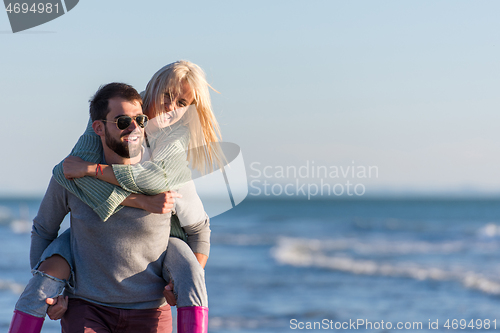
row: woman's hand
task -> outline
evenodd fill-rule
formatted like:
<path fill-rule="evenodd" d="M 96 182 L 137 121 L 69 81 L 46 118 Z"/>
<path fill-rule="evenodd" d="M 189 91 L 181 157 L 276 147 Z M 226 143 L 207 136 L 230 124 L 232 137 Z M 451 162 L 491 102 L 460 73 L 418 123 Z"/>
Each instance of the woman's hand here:
<path fill-rule="evenodd" d="M 71 179 L 92 175 L 95 170 L 97 165 L 93 163 L 87 162 L 78 157 L 74 156 L 68 156 L 63 162 L 63 171 L 66 179 L 73 180 Z"/>
<path fill-rule="evenodd" d="M 159 214 L 165 214 L 170 213 L 174 205 L 176 198 L 182 198 L 182 195 L 174 191 L 168 191 L 152 196 L 141 196 L 142 209 L 152 213 Z"/>
<path fill-rule="evenodd" d="M 177 304 L 175 294 L 173 293 L 174 287 L 174 285 L 172 281 L 170 281 L 168 285 L 164 288 L 163 294 L 166 299 L 168 304 L 171 306 L 175 306 Z"/>
<path fill-rule="evenodd" d="M 55 298 L 48 298 L 47 297 L 46 302 L 49 306 L 47 311 L 47 315 L 48 315 L 50 319 L 55 320 L 61 319 L 68 307 L 68 296 L 64 297 L 65 296 L 59 296 Z"/>

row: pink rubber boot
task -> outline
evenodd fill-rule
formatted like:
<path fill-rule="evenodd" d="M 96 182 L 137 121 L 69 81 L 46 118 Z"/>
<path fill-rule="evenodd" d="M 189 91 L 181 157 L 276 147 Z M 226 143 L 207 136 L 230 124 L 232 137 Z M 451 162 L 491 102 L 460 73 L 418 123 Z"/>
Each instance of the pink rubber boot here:
<path fill-rule="evenodd" d="M 207 333 L 208 329 L 208 308 L 200 306 L 189 306 L 187 307 L 182 307 L 177 309 L 177 333 Z"/>
<path fill-rule="evenodd" d="M 9 329 L 8 333 L 40 333 L 44 320 L 44 318 L 36 317 L 17 310 L 15 310 Z"/>

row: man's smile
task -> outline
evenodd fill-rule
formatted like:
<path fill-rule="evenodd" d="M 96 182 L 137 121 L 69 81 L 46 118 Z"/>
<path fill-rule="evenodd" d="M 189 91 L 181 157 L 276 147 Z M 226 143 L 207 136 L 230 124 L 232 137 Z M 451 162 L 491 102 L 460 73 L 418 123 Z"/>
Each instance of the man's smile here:
<path fill-rule="evenodd" d="M 131 142 L 133 143 L 138 142 L 139 138 L 139 136 L 138 135 L 134 135 L 130 134 L 132 135 L 126 135 L 122 136 L 124 142 Z"/>

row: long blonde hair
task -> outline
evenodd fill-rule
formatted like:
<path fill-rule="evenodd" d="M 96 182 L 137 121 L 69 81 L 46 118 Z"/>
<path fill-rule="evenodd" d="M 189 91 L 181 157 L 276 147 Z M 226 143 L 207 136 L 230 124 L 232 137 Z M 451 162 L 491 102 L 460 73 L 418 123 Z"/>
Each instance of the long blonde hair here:
<path fill-rule="evenodd" d="M 218 143 L 221 139 L 220 129 L 212 110 L 209 90 L 209 86 L 212 90 L 217 91 L 210 86 L 206 80 L 205 74 L 199 66 L 191 62 L 184 60 L 180 60 L 165 66 L 156 72 L 147 85 L 143 98 L 143 109 L 147 111 L 153 117 L 165 111 L 161 106 L 163 103 L 163 96 L 166 92 L 171 95 L 178 95 L 182 94 L 183 83 L 187 83 L 191 90 L 194 100 L 198 121 L 189 121 L 188 125 L 190 129 L 190 137 L 187 157 L 192 166 L 203 174 L 214 169 L 217 165 L 223 167 L 224 157 Z"/>

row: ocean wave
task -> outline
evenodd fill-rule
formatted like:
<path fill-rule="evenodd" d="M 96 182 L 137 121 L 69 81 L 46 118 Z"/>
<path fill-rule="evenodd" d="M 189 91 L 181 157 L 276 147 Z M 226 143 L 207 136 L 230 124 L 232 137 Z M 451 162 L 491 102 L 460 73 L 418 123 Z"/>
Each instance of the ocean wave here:
<path fill-rule="evenodd" d="M 32 229 L 32 221 L 25 220 L 19 219 L 15 219 L 10 222 L 10 227 L 13 232 L 19 234 L 26 233 L 30 233 Z"/>
<path fill-rule="evenodd" d="M 15 282 L 7 280 L 0 280 L 0 290 L 5 290 L 10 291 L 16 294 L 21 294 L 24 290 L 25 286 Z"/>
<path fill-rule="evenodd" d="M 211 244 L 236 245 L 240 246 L 263 245 L 274 245 L 276 242 L 276 235 L 260 234 L 213 234 L 211 237 Z"/>
<path fill-rule="evenodd" d="M 271 255 L 278 263 L 301 267 L 315 267 L 355 274 L 378 276 L 400 277 L 421 280 L 454 281 L 459 282 L 467 288 L 475 289 L 491 295 L 500 295 L 500 281 L 483 275 L 484 274 L 457 268 L 453 269 L 424 266 L 414 262 L 403 262 L 391 263 L 373 259 L 369 260 L 354 258 L 343 253 L 337 254 L 325 251 L 332 249 L 333 240 L 322 241 L 324 240 L 282 237 L 278 241 L 277 245 L 271 249 Z M 343 240 L 342 243 L 347 242 L 352 244 L 343 248 L 352 248 L 359 242 L 355 241 Z M 377 245 L 365 245 L 367 249 L 377 250 Z M 402 245 L 396 244 L 391 252 Z M 391 246 L 386 245 L 385 249 Z M 409 243 L 410 248 L 413 243 Z M 436 248 L 440 248 L 437 243 Z"/>
<path fill-rule="evenodd" d="M 269 317 L 270 316 L 256 318 L 234 317 L 224 317 L 214 316 L 209 319 L 209 324 L 210 328 L 214 330 L 218 329 L 231 330 L 233 331 L 247 329 L 258 329 L 271 328 L 275 327 L 277 328 L 286 327 L 289 319 Z"/>
<path fill-rule="evenodd" d="M 22 219 L 16 218 L 8 207 L 0 205 L 0 225 L 10 226 L 10 229 L 15 233 L 27 233 L 31 232 L 31 228 L 32 222 L 28 218 Z M 27 208 L 23 208 L 22 212 L 27 212 L 28 212 Z M 23 213 L 24 216 L 27 213 Z"/>
<path fill-rule="evenodd" d="M 477 230 L 477 234 L 482 237 L 489 238 L 496 238 L 500 237 L 500 225 L 498 225 L 494 223 L 489 223 Z"/>
<path fill-rule="evenodd" d="M 12 212 L 11 211 L 8 207 L 2 206 L 0 206 L 0 224 L 8 224 L 13 218 Z"/>
<path fill-rule="evenodd" d="M 354 238 L 349 238 L 322 240 L 307 240 L 307 247 L 315 250 L 334 251 L 349 250 L 359 254 L 409 254 L 441 253 L 445 254 L 461 252 L 469 248 L 470 244 L 463 241 L 454 241 L 435 243 L 420 241 L 389 241 L 382 239 L 376 240 L 372 240 L 368 243 L 364 239 Z M 278 242 L 281 242 L 285 239 L 295 239 L 277 236 L 273 234 L 223 234 L 219 233 L 212 235 L 211 240 L 212 244 L 218 244 L 244 246 L 259 245 L 274 245 Z M 489 250 L 493 244 L 488 244 Z"/>
<path fill-rule="evenodd" d="M 295 246 L 306 246 L 308 249 L 316 251 L 335 251 L 348 250 L 360 254 L 413 254 L 440 253 L 444 254 L 455 253 L 463 251 L 469 247 L 468 243 L 461 241 L 454 241 L 435 243 L 423 241 L 390 241 L 383 239 L 373 239 L 368 242 L 364 239 L 354 238 L 329 239 L 325 240 L 312 239 L 307 239 L 280 237 L 278 240 L 278 245 L 286 245 L 290 243 Z"/>

